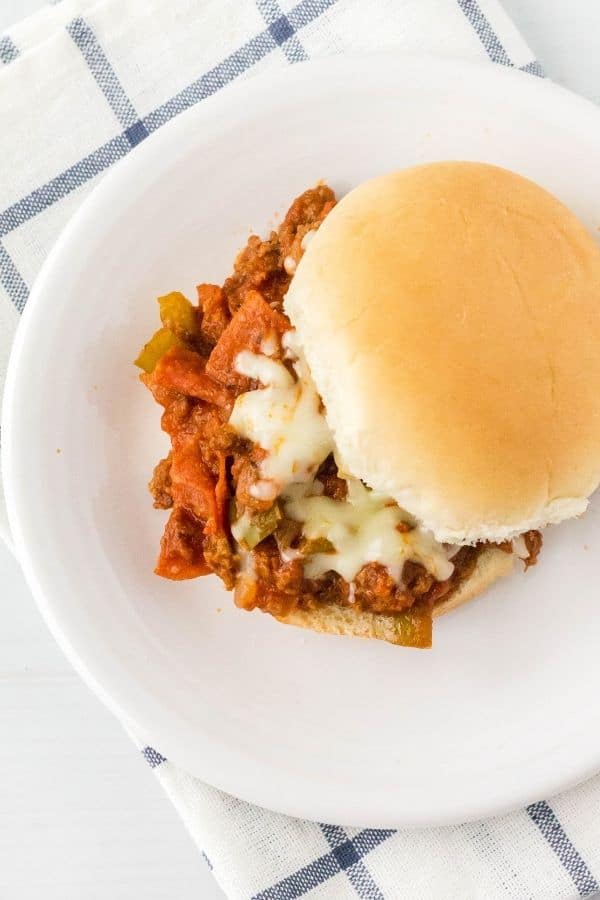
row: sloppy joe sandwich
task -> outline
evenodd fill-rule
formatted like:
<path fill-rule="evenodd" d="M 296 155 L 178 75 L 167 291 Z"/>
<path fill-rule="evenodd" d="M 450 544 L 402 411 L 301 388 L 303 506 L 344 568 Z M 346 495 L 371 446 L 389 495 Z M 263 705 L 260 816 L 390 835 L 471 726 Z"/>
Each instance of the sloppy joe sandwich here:
<path fill-rule="evenodd" d="M 156 507 L 170 510 L 156 568 L 157 574 L 177 581 L 215 572 L 233 593 L 238 607 L 265 611 L 282 622 L 331 633 L 377 638 L 409 646 L 430 647 L 433 618 L 475 597 L 500 576 L 537 562 L 544 527 L 583 513 L 600 478 L 600 249 L 578 219 L 549 192 L 513 172 L 481 163 L 443 162 L 398 171 L 362 184 L 337 202 L 332 190 L 321 183 L 295 199 L 280 228 L 264 240 L 253 234 L 223 285 L 199 284 L 197 305 L 176 292 L 159 298 L 162 325 L 137 358 L 144 382 L 164 409 L 161 426 L 171 440 L 171 453 L 157 465 L 150 486 Z"/>

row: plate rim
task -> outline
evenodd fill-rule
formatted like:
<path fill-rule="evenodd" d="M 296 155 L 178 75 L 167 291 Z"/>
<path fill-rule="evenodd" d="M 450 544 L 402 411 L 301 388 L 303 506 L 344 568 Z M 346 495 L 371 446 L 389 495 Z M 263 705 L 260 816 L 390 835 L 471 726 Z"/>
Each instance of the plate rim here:
<path fill-rule="evenodd" d="M 36 310 L 45 303 L 46 287 L 79 234 L 94 219 L 96 207 L 122 182 L 130 178 L 143 160 L 158 156 L 161 146 L 176 145 L 179 134 L 186 135 L 191 124 L 213 119 L 213 111 L 241 110 L 244 98 L 259 97 L 262 84 L 274 85 L 271 71 L 235 83 L 197 105 L 191 107 L 152 134 L 111 168 L 91 191 L 61 233 L 39 272 L 15 335 L 7 371 L 2 410 L 2 470 L 8 516 L 16 554 L 39 609 L 55 639 L 80 676 L 133 734 L 143 735 L 145 728 L 127 707 L 127 690 L 117 696 L 106 689 L 97 673 L 91 671 L 67 635 L 52 606 L 51 587 L 42 584 L 36 572 L 35 551 L 27 544 L 27 513 L 19 500 L 18 453 L 16 433 L 18 429 L 18 395 L 27 379 L 20 379 L 20 361 L 27 343 L 36 336 Z M 574 786 L 597 772 L 600 767 L 600 749 L 590 747 L 566 773 L 559 775 L 549 767 L 538 770 L 527 791 L 520 789 L 489 796 L 467 807 L 447 804 L 441 810 L 429 800 L 420 814 L 413 810 L 406 816 L 403 810 L 358 811 L 350 797 L 333 812 L 327 797 L 316 803 L 314 795 L 309 800 L 310 810 L 297 795 L 295 800 L 288 799 L 286 777 L 246 760 L 246 777 L 201 768 L 195 755 L 193 762 L 180 747 L 169 753 L 168 740 L 159 748 L 170 761 L 218 788 L 257 805 L 297 817 L 334 822 L 347 826 L 386 827 L 423 827 L 453 824 L 502 814 Z M 361 69 L 390 83 L 389 75 L 424 66 L 441 74 L 449 70 L 494 81 L 513 79 L 533 96 L 550 95 L 555 104 L 594 118 L 600 136 L 600 110 L 591 102 L 546 79 L 538 79 L 519 70 L 436 55 L 407 53 L 383 55 L 376 59 L 367 55 L 333 57 L 300 63 L 279 72 L 278 90 L 292 81 L 301 87 L 338 72 Z"/>

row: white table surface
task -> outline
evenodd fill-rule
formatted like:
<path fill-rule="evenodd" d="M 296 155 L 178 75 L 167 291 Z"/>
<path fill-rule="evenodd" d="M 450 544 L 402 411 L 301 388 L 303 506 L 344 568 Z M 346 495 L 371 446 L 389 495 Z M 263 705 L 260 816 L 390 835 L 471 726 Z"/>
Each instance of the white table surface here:
<path fill-rule="evenodd" d="M 47 632 L 11 553 L 0 545 L 0 816 L 0 898 L 11 900 L 126 900 L 136 897 L 152 900 L 217 900 L 224 897 L 155 779 L 119 725 L 75 675 Z M 550 77 L 600 103 L 600 2 L 595 0 L 504 0 L 504 5 L 531 44 Z M 42 5 L 38 0 L 0 0 L 0 31 Z"/>

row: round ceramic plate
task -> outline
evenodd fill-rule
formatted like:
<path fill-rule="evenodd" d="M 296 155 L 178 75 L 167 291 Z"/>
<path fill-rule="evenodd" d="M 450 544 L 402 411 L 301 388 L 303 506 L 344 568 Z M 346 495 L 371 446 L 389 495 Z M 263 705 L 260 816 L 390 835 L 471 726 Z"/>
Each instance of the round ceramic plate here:
<path fill-rule="evenodd" d="M 197 281 L 222 281 L 251 228 L 265 233 L 298 193 L 323 178 L 342 194 L 362 180 L 414 163 L 451 158 L 482 160 L 513 168 L 555 192 L 596 233 L 600 223 L 600 114 L 592 105 L 534 77 L 488 65 L 408 57 L 379 60 L 329 60 L 239 84 L 177 118 L 133 151 L 97 188 L 63 234 L 40 275 L 19 329 L 8 378 L 3 428 L 6 493 L 16 548 L 43 614 L 74 665 L 116 713 L 163 754 L 195 775 L 240 797 L 288 813 L 336 823 L 379 826 L 442 824 L 493 815 L 565 788 L 600 769 L 600 617 L 599 612 L 600 502 L 594 501 L 585 518 L 549 530 L 539 565 L 498 584 L 477 602 L 436 623 L 433 651 L 413 651 L 377 642 L 318 635 L 279 624 L 267 615 L 239 611 L 214 577 L 176 584 L 152 575 L 165 514 L 153 510 L 145 483 L 167 445 L 159 426 L 160 410 L 140 384 L 131 360 L 157 324 L 156 296 L 178 288 L 193 297 Z"/>

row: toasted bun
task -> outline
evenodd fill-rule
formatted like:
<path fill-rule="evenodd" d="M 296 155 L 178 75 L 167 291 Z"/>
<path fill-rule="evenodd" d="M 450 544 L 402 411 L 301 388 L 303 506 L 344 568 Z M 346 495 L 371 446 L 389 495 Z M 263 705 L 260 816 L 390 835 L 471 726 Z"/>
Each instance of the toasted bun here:
<path fill-rule="evenodd" d="M 370 181 L 351 191 L 327 217 L 302 258 L 284 302 L 327 410 L 343 468 L 376 489 L 390 495 L 442 541 L 461 543 L 501 540 L 582 513 L 600 478 L 600 249 L 575 216 L 548 192 L 514 173 L 485 164 L 448 162 L 416 167 Z"/>
<path fill-rule="evenodd" d="M 395 644 L 405 644 L 400 617 L 356 610 L 351 607 L 341 607 L 330 603 L 313 610 L 295 609 L 286 615 L 278 618 L 282 623 L 294 625 L 319 632 L 383 640 Z M 513 567 L 514 556 L 491 547 L 479 555 L 474 572 L 446 599 L 434 607 L 433 616 L 440 616 L 469 601 L 482 592 L 498 578 L 509 573 Z"/>

